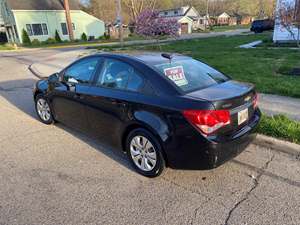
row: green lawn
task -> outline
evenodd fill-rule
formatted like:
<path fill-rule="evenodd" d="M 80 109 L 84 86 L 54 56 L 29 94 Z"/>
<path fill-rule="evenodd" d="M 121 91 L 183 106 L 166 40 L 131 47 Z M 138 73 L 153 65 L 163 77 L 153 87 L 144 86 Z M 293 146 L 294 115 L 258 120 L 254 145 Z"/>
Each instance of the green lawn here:
<path fill-rule="evenodd" d="M 141 46 L 129 47 L 129 49 L 135 49 L 155 51 L 174 52 L 189 55 L 195 58 L 203 61 L 215 67 L 236 80 L 254 83 L 256 86 L 258 91 L 264 93 L 283 95 L 285 96 L 300 97 L 300 77 L 296 77 L 285 75 L 287 73 L 294 67 L 300 67 L 300 50 L 280 49 L 269 49 L 265 48 L 249 49 L 243 49 L 237 48 L 237 46 L 261 39 L 265 39 L 270 37 L 271 33 L 263 33 L 265 34 L 253 35 L 245 35 L 229 37 L 219 37 L 182 41 L 175 42 L 170 44 L 161 45 L 161 51 L 158 46 Z"/>
<path fill-rule="evenodd" d="M 250 32 L 250 25 L 237 25 L 235 26 L 214 26 L 212 31 L 217 32 L 222 32 L 231 30 L 244 29 L 249 29 Z"/>
<path fill-rule="evenodd" d="M 5 44 L 0 44 L 0 51 L 3 50 L 13 50 L 14 48 L 9 45 Z"/>
<path fill-rule="evenodd" d="M 259 133 L 278 138 L 292 142 L 299 144 L 300 144 L 300 122 L 294 121 L 290 119 L 283 115 L 273 116 L 275 117 L 269 117 L 265 115 L 263 115 L 261 121 L 259 125 L 258 130 Z"/>

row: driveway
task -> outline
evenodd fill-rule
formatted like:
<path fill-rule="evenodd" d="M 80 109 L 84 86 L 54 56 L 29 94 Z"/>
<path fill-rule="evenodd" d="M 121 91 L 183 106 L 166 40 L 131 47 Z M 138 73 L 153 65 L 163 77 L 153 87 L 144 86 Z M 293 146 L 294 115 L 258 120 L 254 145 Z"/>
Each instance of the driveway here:
<path fill-rule="evenodd" d="M 0 82 L 0 179 L 0 224 L 20 225 L 25 224 L 152 224 L 249 224 L 295 224 L 300 224 L 300 160 L 295 156 L 252 145 L 238 157 L 218 169 L 210 171 L 198 171 L 168 170 L 164 176 L 154 179 L 148 179 L 140 176 L 132 170 L 124 154 L 98 140 L 60 124 L 49 126 L 41 124 L 35 115 L 32 97 L 32 88 L 36 78 L 27 70 L 27 66 L 37 59 L 48 58 L 58 52 L 52 50 L 47 52 L 30 52 L 12 56 L 1 57 L 0 64 L 1 71 Z"/>

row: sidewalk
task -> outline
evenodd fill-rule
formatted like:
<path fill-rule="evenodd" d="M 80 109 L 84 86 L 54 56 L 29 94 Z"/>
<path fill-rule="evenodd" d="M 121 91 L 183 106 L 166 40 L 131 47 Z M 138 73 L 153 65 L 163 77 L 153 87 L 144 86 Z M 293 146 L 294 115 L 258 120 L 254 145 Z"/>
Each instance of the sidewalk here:
<path fill-rule="evenodd" d="M 300 99 L 296 98 L 275 95 L 265 94 L 260 94 L 259 99 L 260 109 L 265 113 L 268 115 L 272 115 L 283 114 L 287 115 L 289 118 L 300 121 Z"/>
<path fill-rule="evenodd" d="M 69 51 L 56 54 L 50 57 L 51 58 L 44 59 L 32 64 L 29 66 L 29 70 L 36 76 L 40 78 L 45 77 L 47 77 L 52 74 L 58 72 L 79 58 L 85 55 L 91 54 L 97 50 L 89 49 L 77 49 L 75 50 Z"/>
<path fill-rule="evenodd" d="M 232 36 L 241 35 L 247 35 L 250 33 L 249 29 L 237 29 L 235 30 L 231 30 L 220 32 L 216 32 L 200 33 L 184 34 L 178 37 L 172 37 L 161 40 L 150 39 L 146 40 L 135 40 L 125 41 L 123 46 L 140 45 L 153 44 L 162 43 L 166 43 L 175 41 L 186 40 L 215 37 L 224 36 L 228 37 Z M 96 43 L 91 42 L 91 43 L 72 44 L 66 45 L 48 46 L 44 48 L 37 48 L 37 50 L 48 49 L 65 49 L 69 48 L 73 49 L 82 48 L 95 48 L 111 46 L 118 46 L 121 44 L 117 41 L 112 42 Z"/>
<path fill-rule="evenodd" d="M 46 60 L 42 60 L 38 62 L 31 65 L 29 69 L 36 76 L 40 78 L 42 77 L 46 77 L 54 73 L 59 71 L 80 57 L 86 55 L 96 52 L 96 50 L 90 49 L 80 49 L 61 53 L 54 55 Z M 290 118 L 296 120 L 300 121 L 300 99 L 288 97 L 266 94 L 259 94 L 259 101 L 260 109 L 266 114 L 271 116 L 273 115 L 284 114 Z"/>

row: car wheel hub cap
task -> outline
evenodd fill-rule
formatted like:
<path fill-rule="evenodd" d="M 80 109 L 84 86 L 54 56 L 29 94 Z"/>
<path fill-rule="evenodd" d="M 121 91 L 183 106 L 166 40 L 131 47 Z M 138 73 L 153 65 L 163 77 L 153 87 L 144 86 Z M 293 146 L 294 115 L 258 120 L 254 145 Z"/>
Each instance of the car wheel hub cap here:
<path fill-rule="evenodd" d="M 37 102 L 37 110 L 39 115 L 42 120 L 47 121 L 51 118 L 50 108 L 46 100 L 42 99 L 39 99 Z"/>
<path fill-rule="evenodd" d="M 153 170 L 156 165 L 157 161 L 157 156 L 156 151 L 154 147 L 150 141 L 146 138 L 142 136 L 137 136 L 132 139 L 132 140 L 130 144 L 130 150 L 131 156 L 136 166 L 140 169 L 144 171 L 149 171 Z"/>

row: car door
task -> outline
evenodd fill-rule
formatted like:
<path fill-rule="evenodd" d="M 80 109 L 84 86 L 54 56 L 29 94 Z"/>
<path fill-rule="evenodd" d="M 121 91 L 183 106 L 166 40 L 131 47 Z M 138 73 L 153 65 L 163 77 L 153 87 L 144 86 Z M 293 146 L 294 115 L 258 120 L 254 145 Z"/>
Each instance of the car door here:
<path fill-rule="evenodd" d="M 116 144 L 116 140 L 119 140 L 121 129 L 125 122 L 130 119 L 128 113 L 132 100 L 135 99 L 139 89 L 143 86 L 143 77 L 130 65 L 117 59 L 107 58 L 104 60 L 102 68 L 94 83 L 91 88 L 92 95 L 86 98 L 88 102 L 87 107 L 87 115 L 90 126 L 94 133 L 96 133 L 98 137 L 104 139 L 112 144 Z"/>
<path fill-rule="evenodd" d="M 90 90 L 90 86 L 93 79 L 96 71 L 99 64 L 99 57 L 89 57 L 78 61 L 73 64 L 64 70 L 61 75 L 61 81 L 57 84 L 52 92 L 51 99 L 52 104 L 56 119 L 57 120 L 77 129 L 87 129 L 88 126 L 85 109 L 85 97 L 89 94 Z"/>

